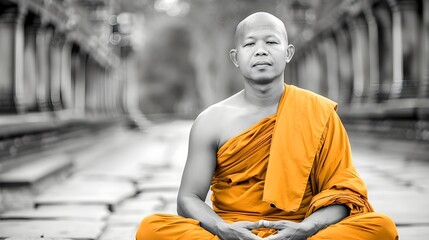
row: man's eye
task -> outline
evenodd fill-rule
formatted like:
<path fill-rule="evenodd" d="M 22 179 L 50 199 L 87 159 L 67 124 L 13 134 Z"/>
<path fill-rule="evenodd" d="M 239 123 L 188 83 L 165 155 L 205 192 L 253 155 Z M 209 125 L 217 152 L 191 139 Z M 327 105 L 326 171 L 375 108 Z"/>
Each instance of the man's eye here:
<path fill-rule="evenodd" d="M 254 45 L 254 43 L 247 43 L 243 45 L 245 46 L 243 47 L 252 46 Z"/>

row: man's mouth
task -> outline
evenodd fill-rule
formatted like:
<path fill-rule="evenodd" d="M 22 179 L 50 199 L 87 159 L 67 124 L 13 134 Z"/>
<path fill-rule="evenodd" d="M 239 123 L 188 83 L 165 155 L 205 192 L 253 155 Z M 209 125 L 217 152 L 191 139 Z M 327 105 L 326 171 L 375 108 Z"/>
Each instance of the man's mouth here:
<path fill-rule="evenodd" d="M 252 67 L 261 66 L 270 66 L 273 64 L 268 61 L 258 61 L 254 63 L 253 63 Z"/>

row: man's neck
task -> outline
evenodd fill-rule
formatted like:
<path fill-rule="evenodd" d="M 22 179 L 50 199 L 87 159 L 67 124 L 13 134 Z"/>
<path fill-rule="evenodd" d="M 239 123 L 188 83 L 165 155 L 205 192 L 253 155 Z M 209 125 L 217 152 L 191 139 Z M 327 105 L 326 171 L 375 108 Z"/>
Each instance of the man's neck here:
<path fill-rule="evenodd" d="M 260 84 L 249 82 L 251 81 L 245 83 L 244 92 L 244 99 L 246 102 L 259 107 L 263 107 L 270 106 L 274 105 L 278 103 L 283 93 L 284 89 L 284 85 L 283 81 L 275 80 L 270 83 L 266 84 Z"/>

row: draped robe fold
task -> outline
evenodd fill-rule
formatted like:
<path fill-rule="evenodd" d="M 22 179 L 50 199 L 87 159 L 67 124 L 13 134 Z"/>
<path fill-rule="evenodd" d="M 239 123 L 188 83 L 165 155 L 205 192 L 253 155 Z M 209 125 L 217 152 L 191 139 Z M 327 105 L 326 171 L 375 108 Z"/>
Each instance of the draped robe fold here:
<path fill-rule="evenodd" d="M 319 232 L 309 239 L 397 239 L 396 229 L 393 222 L 386 216 L 374 212 L 367 199 L 367 193 L 365 185 L 353 166 L 348 138 L 339 118 L 336 113 L 336 104 L 328 99 L 290 85 L 286 85 L 276 114 L 265 118 L 223 144 L 217 151 L 217 165 L 211 185 L 213 210 L 226 221 L 287 220 L 299 222 L 320 208 L 334 204 L 345 204 L 350 210 L 350 216 L 337 223 Z M 155 240 L 160 239 L 219 239 L 199 226 L 198 221 L 173 215 L 157 214 L 143 220 L 137 233 L 137 239 Z M 252 231 L 259 236 L 265 237 L 275 233 L 273 229 L 262 228 Z"/>

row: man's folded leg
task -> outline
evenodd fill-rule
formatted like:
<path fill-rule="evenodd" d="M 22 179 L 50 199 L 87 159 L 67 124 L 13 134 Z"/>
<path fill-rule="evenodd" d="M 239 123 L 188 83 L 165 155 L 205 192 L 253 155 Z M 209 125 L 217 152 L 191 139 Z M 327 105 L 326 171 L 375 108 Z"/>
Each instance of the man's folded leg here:
<path fill-rule="evenodd" d="M 138 228 L 136 235 L 136 240 L 220 240 L 219 238 L 206 230 L 200 226 L 198 221 L 196 220 L 175 215 L 167 214 L 155 214 L 147 217 L 143 219 Z"/>
<path fill-rule="evenodd" d="M 394 223 L 388 216 L 378 213 L 366 213 L 362 214 L 358 214 L 351 216 L 344 219 L 338 223 L 330 226 L 320 231 L 307 240 L 323 240 L 327 239 L 334 240 L 346 239 L 351 240 L 393 240 L 398 239 L 398 234 Z"/>

